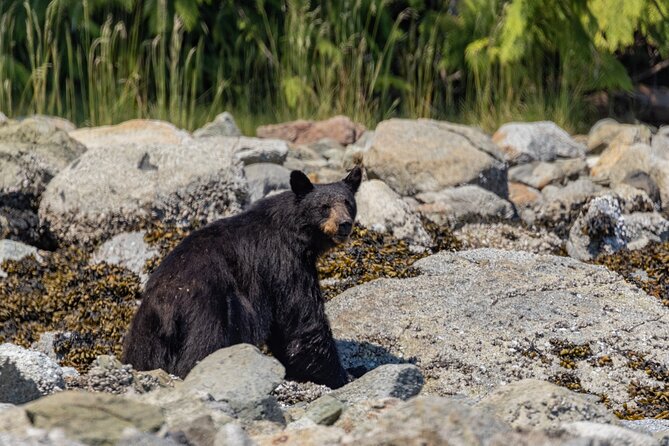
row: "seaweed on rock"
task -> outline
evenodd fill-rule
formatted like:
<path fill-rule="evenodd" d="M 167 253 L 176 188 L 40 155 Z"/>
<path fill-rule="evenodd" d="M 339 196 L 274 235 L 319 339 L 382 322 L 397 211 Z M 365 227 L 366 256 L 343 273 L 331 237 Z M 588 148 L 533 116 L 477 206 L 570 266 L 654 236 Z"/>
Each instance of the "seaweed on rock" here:
<path fill-rule="evenodd" d="M 437 251 L 444 250 L 457 250 L 460 246 L 459 242 L 446 227 L 430 223 L 425 227 L 433 237 L 434 243 L 430 250 L 419 251 L 411 249 L 410 245 L 405 241 L 396 239 L 389 235 L 372 231 L 356 225 L 351 235 L 350 241 L 343 246 L 328 253 L 319 261 L 318 266 L 325 300 L 329 300 L 349 288 L 379 278 L 404 278 L 417 276 L 419 271 L 412 266 L 415 261 Z"/>
<path fill-rule="evenodd" d="M 601 255 L 594 262 L 620 274 L 629 282 L 643 289 L 646 293 L 659 299 L 664 305 L 669 306 L 669 242 L 653 243 L 640 250 L 632 250 L 624 249 L 612 254 Z"/>
<path fill-rule="evenodd" d="M 70 332 L 70 336 L 58 338 L 54 346 L 56 353 L 63 356 L 62 365 L 72 366 L 84 372 L 90 363 L 98 354 L 121 354 L 121 339 L 127 328 L 135 309 L 140 287 L 139 277 L 123 268 L 106 264 L 89 265 L 87 253 L 77 247 L 70 247 L 53 253 L 44 253 L 42 263 L 31 256 L 18 261 L 4 261 L 2 267 L 9 276 L 0 282 L 0 341 L 13 343 L 27 347 L 38 340 L 42 333 L 48 331 Z"/>

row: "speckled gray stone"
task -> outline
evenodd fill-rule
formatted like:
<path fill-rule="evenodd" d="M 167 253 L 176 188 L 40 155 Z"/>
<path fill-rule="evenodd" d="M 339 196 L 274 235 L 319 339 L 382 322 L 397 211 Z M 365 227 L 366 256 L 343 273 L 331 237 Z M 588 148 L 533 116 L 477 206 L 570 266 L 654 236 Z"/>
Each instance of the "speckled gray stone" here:
<path fill-rule="evenodd" d="M 579 421 L 594 421 L 602 423 L 615 423 L 615 417 L 604 405 L 598 404 L 598 396 L 581 394 L 545 381 L 526 379 L 504 386 L 500 386 L 478 403 L 477 407 L 491 411 L 515 428 L 522 429 L 536 429 L 557 428 L 563 423 Z"/>
<path fill-rule="evenodd" d="M 442 252 L 420 260 L 413 265 L 423 271 L 421 276 L 404 279 L 380 279 L 349 289 L 327 303 L 326 308 L 335 337 L 359 347 L 340 350 L 345 367 L 369 367 L 389 360 L 414 358 L 425 377 L 424 393 L 443 395 L 461 394 L 478 400 L 500 385 L 526 378 L 546 380 L 564 372 L 551 340 L 590 345 L 593 358 L 608 354 L 612 361 L 611 367 L 597 367 L 587 360 L 577 361 L 577 366 L 567 372 L 579 380 L 584 390 L 591 393 L 608 395 L 614 408 L 632 398 L 627 392 L 629 383 L 634 380 L 647 385 L 663 385 L 642 371 L 630 369 L 622 352 L 629 350 L 640 352 L 660 363 L 669 363 L 668 334 L 669 314 L 659 301 L 624 281 L 622 277 L 600 266 L 585 264 L 570 258 L 491 249 L 479 249 L 452 253 Z"/>
<path fill-rule="evenodd" d="M 387 364 L 378 367 L 343 387 L 332 391 L 329 395 L 349 405 L 364 400 L 392 397 L 405 400 L 420 393 L 424 380 L 419 368 L 411 364 Z"/>
<path fill-rule="evenodd" d="M 144 241 L 145 231 L 136 231 L 134 232 L 122 233 L 115 236 L 98 247 L 91 257 L 91 264 L 100 263 L 104 262 L 109 264 L 122 266 L 137 274 L 140 278 L 141 283 L 146 283 L 148 276 L 144 270 L 144 267 L 147 261 L 159 254 L 159 251 Z"/>
<path fill-rule="evenodd" d="M 193 136 L 197 138 L 217 136 L 230 136 L 232 137 L 243 136 L 235 121 L 233 115 L 226 111 L 217 115 L 212 122 L 207 123 L 201 128 L 194 131 Z"/>
<path fill-rule="evenodd" d="M 4 403 L 21 404 L 31 401 L 56 391 L 64 389 L 65 385 L 59 365 L 42 353 L 30 350 L 9 343 L 0 344 L 0 402 Z"/>

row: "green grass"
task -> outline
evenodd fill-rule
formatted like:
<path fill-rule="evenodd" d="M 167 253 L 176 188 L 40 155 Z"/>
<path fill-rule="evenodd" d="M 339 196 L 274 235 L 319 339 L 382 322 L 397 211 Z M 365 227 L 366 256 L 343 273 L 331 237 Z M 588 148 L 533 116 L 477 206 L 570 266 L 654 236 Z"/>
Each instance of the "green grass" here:
<path fill-rule="evenodd" d="M 545 55 L 536 49 L 513 64 L 502 65 L 493 56 L 492 36 L 504 21 L 502 2 L 495 0 L 463 0 L 461 15 L 455 16 L 445 7 L 399 7 L 400 0 L 295 0 L 256 2 L 221 1 L 218 20 L 190 15 L 186 21 L 168 7 L 172 0 L 156 1 L 149 20 L 139 1 L 125 0 L 128 10 L 106 9 L 103 1 L 71 2 L 64 0 L 35 0 L 14 3 L 0 15 L 0 110 L 13 117 L 37 113 L 63 116 L 81 126 L 112 124 L 134 118 L 158 118 L 193 131 L 224 110 L 232 112 L 244 133 L 253 135 L 256 125 L 299 118 L 320 119 L 342 113 L 370 127 L 390 117 L 445 119 L 479 126 L 491 132 L 507 121 L 553 120 L 571 132 L 583 131 L 591 118 L 583 105 L 583 90 L 565 82 L 567 65 L 545 70 Z M 73 5 L 81 5 L 74 20 Z"/>

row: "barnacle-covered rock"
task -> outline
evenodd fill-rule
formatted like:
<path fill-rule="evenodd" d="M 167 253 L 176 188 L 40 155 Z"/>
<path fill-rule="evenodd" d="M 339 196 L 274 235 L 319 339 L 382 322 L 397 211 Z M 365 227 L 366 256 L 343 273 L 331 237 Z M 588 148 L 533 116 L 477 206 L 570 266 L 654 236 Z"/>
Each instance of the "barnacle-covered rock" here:
<path fill-rule="evenodd" d="M 651 242 L 663 242 L 669 238 L 669 221 L 656 212 L 640 212 L 629 214 L 622 214 L 622 200 L 615 195 L 603 195 L 594 198 L 584 207 L 581 214 L 576 220 L 572 226 L 566 246 L 567 251 L 570 256 L 584 261 L 591 260 L 603 253 L 612 253 L 624 248 L 637 249 L 643 248 Z"/>
<path fill-rule="evenodd" d="M 570 256 L 582 260 L 590 260 L 595 257 L 601 252 L 614 252 L 626 246 L 629 238 L 619 202 L 615 197 L 605 196 L 593 198 L 583 210 L 581 215 L 573 224 L 569 234 L 569 239 L 566 245 L 566 249 Z"/>
<path fill-rule="evenodd" d="M 5 343 L 0 346 L 0 403 L 22 404 L 63 389 L 65 385 L 61 369 L 58 364 L 42 353 L 22 348 L 16 345 Z"/>
<path fill-rule="evenodd" d="M 208 222 L 240 210 L 246 198 L 246 182 L 243 176 L 241 161 L 237 160 L 233 144 L 221 144 L 220 138 L 201 138 L 186 144 L 132 144 L 92 149 L 57 175 L 49 185 L 43 196 L 39 211 L 40 219 L 60 242 L 79 243 L 104 239 L 128 229 L 134 229 L 144 222 L 155 220 L 186 226 L 196 220 Z"/>

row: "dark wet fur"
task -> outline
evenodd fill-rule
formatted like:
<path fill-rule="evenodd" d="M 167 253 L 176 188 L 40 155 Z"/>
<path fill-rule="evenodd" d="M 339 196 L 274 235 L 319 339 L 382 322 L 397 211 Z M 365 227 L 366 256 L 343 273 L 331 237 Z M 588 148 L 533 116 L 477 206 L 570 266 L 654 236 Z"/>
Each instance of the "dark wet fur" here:
<path fill-rule="evenodd" d="M 164 260 L 148 281 L 142 302 L 124 342 L 123 360 L 139 370 L 162 369 L 183 378 L 198 361 L 220 348 L 240 343 L 266 344 L 277 359 L 286 367 L 287 378 L 302 381 L 308 380 L 335 388 L 347 383 L 347 375 L 341 364 L 325 312 L 316 267 L 316 258 L 347 235 L 356 212 L 354 194 L 360 183 L 361 171 L 356 167 L 342 182 L 314 186 L 301 171 L 291 173 L 291 191 L 261 200 L 243 213 L 213 223 L 189 235 Z M 340 219 L 340 233 L 336 237 L 323 233 L 322 228 L 332 218 Z M 349 214 L 330 211 L 342 204 Z"/>

